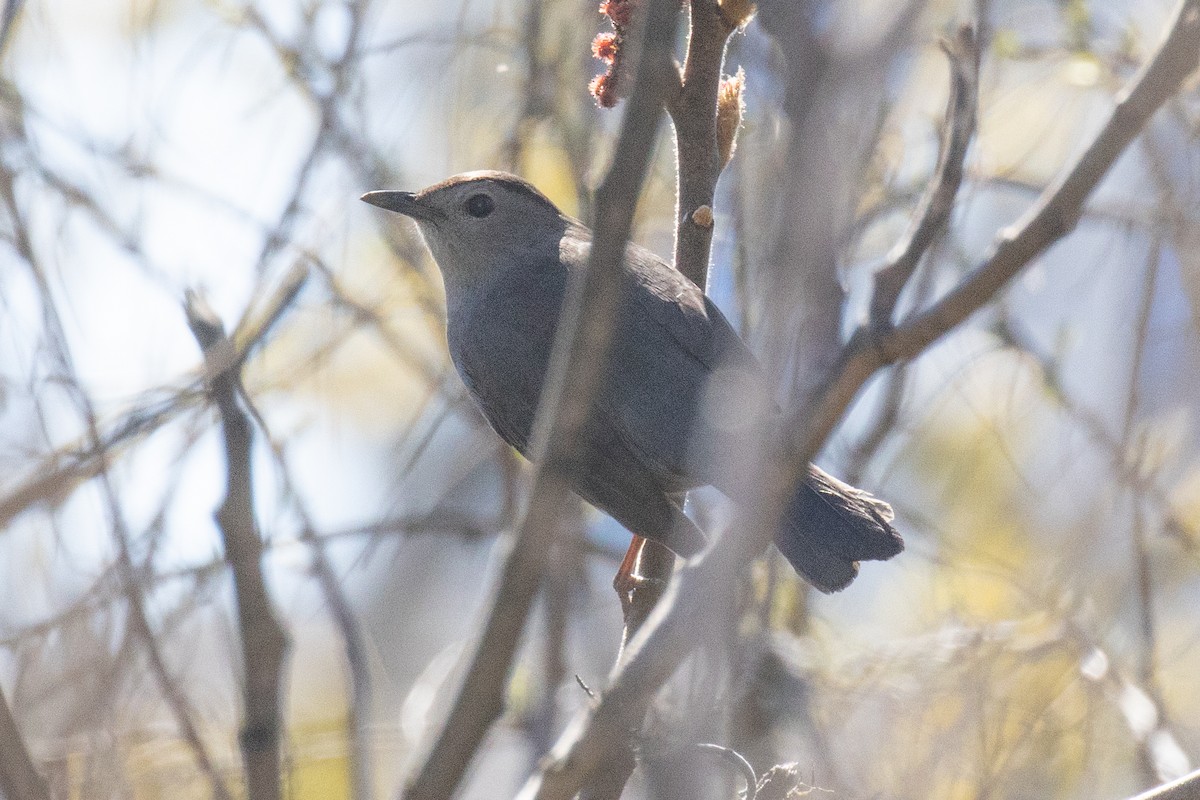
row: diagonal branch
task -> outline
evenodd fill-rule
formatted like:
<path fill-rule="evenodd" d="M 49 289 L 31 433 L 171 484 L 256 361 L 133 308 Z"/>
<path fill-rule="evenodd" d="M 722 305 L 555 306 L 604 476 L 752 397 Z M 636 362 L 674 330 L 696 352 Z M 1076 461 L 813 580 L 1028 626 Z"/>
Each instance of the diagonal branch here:
<path fill-rule="evenodd" d="M 1200 769 L 1173 781 L 1136 796 L 1131 800 L 1195 800 L 1200 797 Z"/>
<path fill-rule="evenodd" d="M 567 479 L 577 434 L 586 423 L 595 389 L 603 373 L 619 291 L 619 269 L 629 235 L 635 203 L 650 162 L 674 36 L 677 5 L 673 0 L 656 0 L 648 5 L 643 23 L 642 51 L 611 168 L 597 191 L 593 246 L 586 269 L 570 282 L 534 430 L 532 461 L 538 465 L 526 511 L 515 537 L 507 542 L 504 564 L 489 615 L 453 707 L 423 766 L 402 794 L 406 800 L 439 800 L 453 794 L 483 737 L 503 708 L 504 687 L 538 586 L 546 554 L 551 551 L 570 491 Z"/>
<path fill-rule="evenodd" d="M 976 127 L 981 47 L 978 31 L 967 25 L 962 25 L 953 44 L 942 43 L 950 63 L 952 87 L 942 131 L 942 141 L 933 179 L 917 208 L 909 228 L 889 254 L 886 265 L 875 274 L 870 316 L 871 324 L 880 328 L 890 325 L 900 293 L 908 283 L 924 255 L 946 227 L 962 182 L 965 157 Z"/>
<path fill-rule="evenodd" d="M 754 503 L 749 524 L 738 526 L 745 535 L 723 538 L 696 562 L 684 568 L 652 618 L 632 642 L 630 656 L 617 670 L 610 690 L 566 730 L 541 772 L 532 777 L 517 796 L 523 800 L 568 800 L 591 779 L 611 739 L 627 735 L 653 695 L 697 643 L 720 604 L 731 600 L 732 576 L 767 545 L 795 475 L 814 457 L 862 386 L 879 368 L 897 359 L 914 357 L 990 300 L 1031 260 L 1068 233 L 1088 196 L 1157 109 L 1182 86 L 1200 62 L 1200 0 L 1181 0 L 1165 39 L 1127 91 L 1091 145 L 1019 223 L 1004 232 L 994 253 L 943 300 L 891 332 L 878 337 L 868 329 L 860 330 L 846 346 L 840 360 L 810 399 L 790 416 L 796 433 L 783 452 L 766 457 L 760 470 L 762 503 Z"/>
<path fill-rule="evenodd" d="M 1089 196 L 1154 113 L 1175 94 L 1200 64 L 1200 0 L 1180 0 L 1166 37 L 1126 90 L 1093 141 L 1021 219 L 1000 233 L 994 249 L 960 284 L 926 310 L 914 313 L 894 329 L 881 334 L 862 328 L 853 336 L 820 399 L 812 405 L 812 416 L 800 415 L 805 424 L 791 429 L 798 431 L 790 447 L 792 453 L 814 453 L 839 421 L 843 412 L 866 380 L 880 367 L 914 357 L 996 297 L 1009 281 L 1034 259 L 1072 231 Z"/>
<path fill-rule="evenodd" d="M 1181 0 L 1166 39 L 1124 92 L 1100 133 L 1062 176 L 1017 223 L 1002 232 L 993 253 L 956 288 L 928 310 L 908 319 L 880 343 L 892 359 L 911 358 L 992 299 L 1024 266 L 1074 229 L 1089 196 L 1158 108 L 1177 92 L 1185 80 L 1195 71 L 1200 60 L 1200 4 L 1193 0 Z"/>

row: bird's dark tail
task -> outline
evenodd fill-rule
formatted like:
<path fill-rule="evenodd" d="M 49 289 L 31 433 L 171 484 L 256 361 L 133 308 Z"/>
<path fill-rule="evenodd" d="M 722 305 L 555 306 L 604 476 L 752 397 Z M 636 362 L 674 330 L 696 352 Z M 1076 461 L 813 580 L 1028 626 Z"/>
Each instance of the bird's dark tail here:
<path fill-rule="evenodd" d="M 817 467 L 810 465 L 807 477 L 785 512 L 776 541 L 777 546 L 799 574 L 820 590 L 827 593 L 839 591 L 849 585 L 858 573 L 858 562 L 862 560 L 887 560 L 903 550 L 903 540 L 891 524 L 894 514 L 888 504 L 835 478 Z"/>

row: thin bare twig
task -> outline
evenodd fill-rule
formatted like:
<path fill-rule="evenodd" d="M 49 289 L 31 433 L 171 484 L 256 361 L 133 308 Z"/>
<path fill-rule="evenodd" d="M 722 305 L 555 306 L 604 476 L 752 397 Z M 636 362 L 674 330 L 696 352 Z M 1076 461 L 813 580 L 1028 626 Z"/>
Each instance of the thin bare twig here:
<path fill-rule="evenodd" d="M 1139 386 L 1161 260 L 1162 250 L 1161 240 L 1156 239 L 1150 249 L 1139 307 L 1134 328 L 1133 354 L 1129 370 L 1129 388 L 1120 437 L 1121 450 L 1127 453 L 1136 449 L 1134 443 L 1134 425 L 1141 404 Z M 1145 533 L 1145 521 L 1140 499 L 1135 495 L 1133 499 L 1135 508 L 1131 536 L 1135 557 L 1136 583 L 1138 587 L 1140 629 L 1142 641 L 1141 661 L 1138 672 L 1139 681 L 1152 691 L 1155 684 L 1155 635 L 1153 615 L 1153 588 L 1150 572 L 1151 568 Z"/>
<path fill-rule="evenodd" d="M 1200 63 L 1200 0 L 1181 0 L 1163 42 L 1123 93 L 1106 123 L 1087 148 L 1021 219 L 1001 232 L 991 254 L 950 292 L 925 311 L 916 312 L 885 334 L 862 328 L 851 339 L 820 401 L 814 404 L 811 416 L 805 412 L 799 415 L 808 424 L 798 425 L 789 449 L 792 454 L 814 452 L 827 437 L 861 386 L 877 369 L 900 360 L 913 358 L 994 298 L 1023 267 L 1072 231 L 1090 194 L 1158 108 L 1175 94 Z"/>
<path fill-rule="evenodd" d="M 184 740 L 192 753 L 198 767 L 211 784 L 213 796 L 219 800 L 231 800 L 232 796 L 194 721 L 194 712 L 184 692 L 172 675 L 153 629 L 146 614 L 145 595 L 140 583 L 140 577 L 129 552 L 128 533 L 117 515 L 116 495 L 109 484 L 105 489 L 114 523 L 114 536 L 118 541 L 118 565 L 123 577 L 128 603 L 130 625 L 148 657 L 151 670 Z"/>
<path fill-rule="evenodd" d="M 146 611 L 146 593 L 130 547 L 130 535 L 107 465 L 98 477 L 103 497 L 108 508 L 113 537 L 117 546 L 117 568 L 127 600 L 130 630 L 146 653 L 154 677 L 180 732 L 198 767 L 208 780 L 215 800 L 232 800 L 232 796 L 194 721 L 194 711 L 184 691 L 171 673 L 159 642 Z M 86 407 L 88 430 L 93 444 L 98 440 L 98 428 L 94 412 L 89 401 Z M 147 555 L 147 564 L 151 564 L 153 553 Z M 81 397 L 83 389 L 77 384 Z"/>
<path fill-rule="evenodd" d="M 923 257 L 935 244 L 946 228 L 963 178 L 965 157 L 976 128 L 983 19 L 977 19 L 974 28 L 966 24 L 959 28 L 955 42 L 943 44 L 951 72 L 951 90 L 942 127 L 939 157 L 931 181 L 916 208 L 908 229 L 889 253 L 885 264 L 874 276 L 870 321 L 881 329 L 890 326 L 901 291 L 909 284 Z M 859 442 L 846 469 L 846 481 L 856 485 L 868 459 L 875 453 L 895 423 L 905 388 L 905 367 L 901 364 L 890 374 L 879 414 L 867 433 Z M 917 306 L 922 304 L 933 285 L 931 273 L 918 286 Z"/>
<path fill-rule="evenodd" d="M 108 507 L 113 534 L 118 546 L 118 567 L 128 601 L 130 624 L 126 639 L 139 638 L 149 657 L 152 669 L 179 728 L 200 769 L 208 777 L 217 800 L 228 800 L 230 795 L 192 720 L 192 712 L 185 696 L 170 674 L 145 612 L 145 600 L 129 550 L 129 535 L 108 470 L 108 461 L 102 449 L 94 405 L 78 376 L 62 322 L 53 301 L 49 284 L 28 236 L 24 219 L 13 195 L 11 181 L 5 181 L 3 189 L 3 197 L 14 220 L 18 250 L 38 287 L 47 333 L 54 359 L 58 364 L 61 379 L 86 427 L 88 448 L 101 453 L 98 463 L 101 492 Z"/>
<path fill-rule="evenodd" d="M 752 765 L 742 754 L 731 748 L 711 743 L 702 743 L 695 746 L 701 751 L 714 754 L 735 767 L 742 776 L 747 786 L 742 800 L 756 800 L 758 779 Z"/>
<path fill-rule="evenodd" d="M 60 448 L 46 455 L 28 475 L 0 497 L 0 531 L 6 530 L 14 518 L 32 508 L 61 502 L 83 483 L 97 476 L 108 460 L 119 454 L 123 449 L 148 436 L 187 411 L 200 407 L 204 400 L 202 377 L 189 375 L 179 387 L 165 387 L 146 393 L 148 398 L 102 430 L 96 443 L 79 443 Z M 298 263 L 285 277 L 260 308 L 249 310 L 240 322 L 233 338 L 238 347 L 217 368 L 240 367 L 255 350 L 294 301 L 307 278 L 307 266 Z"/>
<path fill-rule="evenodd" d="M 877 412 L 845 460 L 844 479 L 852 485 L 859 485 L 865 470 L 889 436 L 895 431 L 904 405 L 910 371 L 914 369 L 911 364 L 897 364 L 890 369 L 885 377 Z M 927 303 L 933 295 L 936 285 L 937 272 L 932 263 L 927 263 L 925 269 L 921 270 L 910 293 L 914 307 L 918 307 Z"/>
<path fill-rule="evenodd" d="M 541 55 L 544 19 L 544 0 L 529 0 L 521 27 L 523 32 L 521 43 L 526 70 L 522 106 L 503 146 L 501 162 L 503 167 L 511 171 L 519 171 L 532 130 L 549 110 L 545 95 L 546 78 L 545 71 L 546 65 Z"/>
<path fill-rule="evenodd" d="M 1065 392 L 1058 375 L 1058 366 L 1053 358 L 1040 351 L 1026 335 L 1016 329 L 1011 321 L 1005 320 L 995 331 L 1005 345 L 1016 349 L 1036 362 L 1052 397 L 1060 408 L 1074 421 L 1079 424 L 1091 441 L 1108 455 L 1117 482 L 1137 496 L 1139 502 L 1149 502 L 1162 517 L 1164 533 L 1173 537 L 1179 546 L 1194 557 L 1200 556 L 1200 552 L 1175 508 L 1167 491 L 1150 475 L 1143 474 L 1135 454 L 1115 435 L 1108 430 L 1107 424 L 1094 413 L 1072 400 Z"/>
<path fill-rule="evenodd" d="M 210 392 L 222 418 L 227 469 L 226 494 L 216 514 L 226 558 L 232 572 L 242 649 L 245 710 L 240 742 L 245 763 L 247 792 L 249 800 L 276 800 L 282 796 L 280 752 L 281 732 L 280 688 L 284 663 L 289 646 L 288 637 L 275 615 L 266 586 L 262 563 L 263 547 L 254 517 L 251 464 L 252 432 L 249 417 L 239 404 L 240 382 L 236 362 L 236 350 L 213 312 L 195 295 L 189 295 L 186 307 L 188 323 L 209 365 Z"/>
<path fill-rule="evenodd" d="M 875 274 L 870 316 L 873 325 L 889 326 L 902 289 L 908 284 L 921 259 L 947 225 L 962 181 L 964 160 L 976 126 L 981 47 L 977 30 L 968 25 L 962 25 L 953 44 L 943 44 L 951 70 L 951 92 L 942 129 L 942 142 L 933 178 L 919 204 L 908 229 L 889 254 L 885 266 Z"/>
<path fill-rule="evenodd" d="M 1024 266 L 1074 229 L 1089 196 L 1151 117 L 1196 69 L 1200 56 L 1200 5 L 1194 0 L 1182 0 L 1175 12 L 1167 37 L 1120 97 L 1110 117 L 1089 146 L 1021 219 L 1001 233 L 993 253 L 940 302 L 910 318 L 879 344 L 891 360 L 911 358 L 993 298 Z"/>
<path fill-rule="evenodd" d="M 301 522 L 297 538 L 309 548 L 311 553 L 311 569 L 323 596 L 330 615 L 342 639 L 343 651 L 349 676 L 349 698 L 346 723 L 347 737 L 350 743 L 348 766 L 351 796 L 355 800 L 368 800 L 372 795 L 370 732 L 368 728 L 372 684 L 362 630 L 326 550 L 328 540 L 318 534 L 311 514 L 295 486 L 284 451 L 274 440 L 264 418 L 248 397 L 243 397 L 271 449 L 284 490 Z"/>

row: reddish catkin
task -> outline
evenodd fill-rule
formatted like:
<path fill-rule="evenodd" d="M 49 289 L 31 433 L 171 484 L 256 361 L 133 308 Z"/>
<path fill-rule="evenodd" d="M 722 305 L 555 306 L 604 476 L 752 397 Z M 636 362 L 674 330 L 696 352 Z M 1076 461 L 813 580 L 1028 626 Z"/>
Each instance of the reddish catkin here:
<path fill-rule="evenodd" d="M 609 108 L 613 107 L 616 103 L 618 98 L 616 94 L 614 77 L 611 73 L 594 76 L 588 88 L 600 107 Z"/>
<path fill-rule="evenodd" d="M 617 38 L 615 32 L 605 32 L 597 35 L 592 43 L 592 50 L 594 57 L 607 63 L 612 63 L 618 51 Z"/>
<path fill-rule="evenodd" d="M 608 66 L 604 73 L 593 78 L 589 85 L 589 90 L 600 107 L 613 107 L 619 99 L 618 89 L 622 82 L 619 77 L 623 69 L 622 49 L 626 32 L 637 6 L 636 0 L 604 0 L 598 10 L 608 18 L 614 29 L 610 32 L 603 32 L 597 35 L 592 43 L 592 54 Z"/>
<path fill-rule="evenodd" d="M 615 27 L 622 29 L 628 26 L 631 21 L 636 5 L 635 0 L 605 0 L 600 7 L 601 13 L 609 17 Z"/>

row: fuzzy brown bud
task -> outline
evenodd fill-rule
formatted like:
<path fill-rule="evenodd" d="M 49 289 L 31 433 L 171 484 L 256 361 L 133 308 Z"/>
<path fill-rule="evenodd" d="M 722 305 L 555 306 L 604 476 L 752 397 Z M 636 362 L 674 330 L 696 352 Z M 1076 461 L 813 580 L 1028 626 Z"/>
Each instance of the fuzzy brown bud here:
<path fill-rule="evenodd" d="M 745 73 L 740 67 L 735 75 L 722 78 L 718 91 L 716 127 L 717 144 L 722 168 L 729 163 L 736 149 L 737 137 L 744 115 L 745 106 L 744 99 Z"/>

